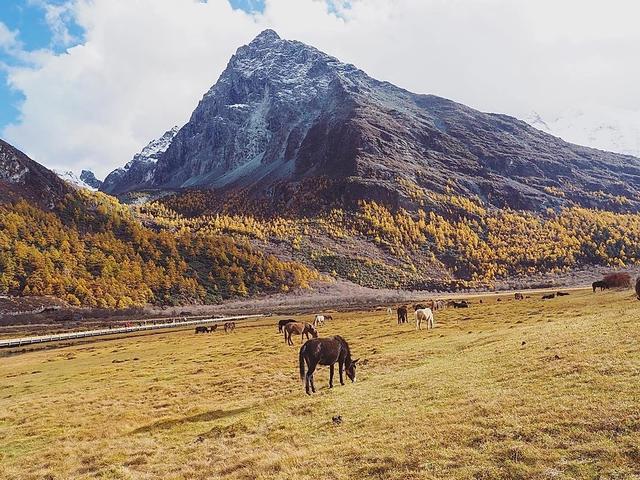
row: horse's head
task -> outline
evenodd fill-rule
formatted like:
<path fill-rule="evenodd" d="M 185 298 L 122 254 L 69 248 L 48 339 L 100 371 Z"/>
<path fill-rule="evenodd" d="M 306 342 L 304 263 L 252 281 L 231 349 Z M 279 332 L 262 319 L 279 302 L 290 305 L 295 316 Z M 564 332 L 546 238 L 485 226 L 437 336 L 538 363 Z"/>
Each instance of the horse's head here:
<path fill-rule="evenodd" d="M 318 338 L 318 332 L 315 326 L 309 324 L 309 330 L 313 338 Z"/>
<path fill-rule="evenodd" d="M 345 370 L 346 372 L 347 377 L 353 382 L 357 381 L 356 380 L 356 364 L 359 360 L 360 359 L 356 359 L 351 362 L 347 365 Z"/>

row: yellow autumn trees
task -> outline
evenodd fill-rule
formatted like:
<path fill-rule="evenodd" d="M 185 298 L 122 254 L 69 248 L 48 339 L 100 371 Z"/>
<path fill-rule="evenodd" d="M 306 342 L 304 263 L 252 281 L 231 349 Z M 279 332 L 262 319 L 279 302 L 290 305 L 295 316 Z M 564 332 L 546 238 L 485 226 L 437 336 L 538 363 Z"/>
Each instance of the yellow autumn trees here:
<path fill-rule="evenodd" d="M 123 308 L 151 303 L 170 304 L 213 302 L 233 296 L 243 296 L 260 292 L 275 292 L 284 288 L 307 287 L 309 281 L 319 278 L 318 272 L 297 263 L 282 261 L 255 248 L 246 239 L 197 232 L 184 228 L 178 232 L 162 229 L 158 231 L 145 227 L 132 216 L 129 208 L 104 195 L 78 192 L 56 207 L 55 212 L 44 211 L 23 201 L 14 204 L 0 205 L 0 294 L 54 295 L 74 305 L 110 308 Z"/>

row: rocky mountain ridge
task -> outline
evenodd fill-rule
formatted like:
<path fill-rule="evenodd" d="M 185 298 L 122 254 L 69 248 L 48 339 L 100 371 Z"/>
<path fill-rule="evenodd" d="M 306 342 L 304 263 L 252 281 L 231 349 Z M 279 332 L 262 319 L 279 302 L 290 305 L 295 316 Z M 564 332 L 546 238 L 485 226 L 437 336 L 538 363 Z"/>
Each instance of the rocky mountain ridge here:
<path fill-rule="evenodd" d="M 116 195 L 143 190 L 216 189 L 222 201 L 231 194 L 266 202 L 292 203 L 305 185 L 326 185 L 325 191 L 313 193 L 335 199 L 347 206 L 359 200 L 375 200 L 394 207 L 414 208 L 429 202 L 429 194 L 451 194 L 478 199 L 489 206 L 539 210 L 576 204 L 593 208 L 640 211 L 640 159 L 570 144 L 510 116 L 480 112 L 450 100 L 430 95 L 416 94 L 370 77 L 364 72 L 300 42 L 282 39 L 269 29 L 237 51 L 215 85 L 203 97 L 190 118 L 150 160 L 135 159 L 108 176 L 102 189 Z"/>

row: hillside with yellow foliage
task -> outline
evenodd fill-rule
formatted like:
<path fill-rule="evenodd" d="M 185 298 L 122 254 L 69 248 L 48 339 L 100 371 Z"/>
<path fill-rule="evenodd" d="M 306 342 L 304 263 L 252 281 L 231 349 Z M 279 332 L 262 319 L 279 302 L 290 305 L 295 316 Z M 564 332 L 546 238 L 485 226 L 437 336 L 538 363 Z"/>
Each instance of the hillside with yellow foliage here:
<path fill-rule="evenodd" d="M 438 208 L 418 208 L 413 211 L 392 208 L 372 201 L 361 201 L 354 210 L 334 208 L 311 216 L 273 215 L 254 216 L 245 214 L 212 213 L 205 194 L 200 190 L 166 198 L 137 208 L 137 215 L 146 222 L 152 222 L 164 229 L 240 236 L 257 242 L 278 244 L 280 251 L 301 259 L 321 269 L 368 286 L 412 288 L 487 285 L 495 280 L 544 273 L 558 273 L 593 265 L 620 267 L 640 263 L 640 215 L 633 213 L 616 213 L 574 206 L 540 213 L 505 209 L 486 208 L 479 200 L 443 194 L 431 194 L 430 202 Z M 363 268 L 386 273 L 358 281 L 358 272 Z M 364 242 L 369 248 L 361 248 Z"/>
<path fill-rule="evenodd" d="M 486 208 L 479 200 L 439 194 L 431 199 L 439 208 L 396 209 L 371 201 L 360 201 L 355 209 L 332 208 L 310 216 L 214 213 L 209 209 L 207 192 L 193 191 L 130 207 L 107 195 L 80 190 L 67 195 L 50 211 L 23 200 L 0 205 L 0 294 L 23 295 L 53 295 L 73 305 L 106 308 L 122 308 L 152 304 L 162 305 L 218 302 L 225 299 L 308 287 L 311 282 L 331 276 L 375 288 L 446 289 L 488 286 L 501 279 L 520 278 L 542 273 L 559 273 L 594 265 L 620 267 L 640 262 L 640 214 L 616 213 L 574 207 L 540 213 Z"/>
<path fill-rule="evenodd" d="M 286 262 L 257 250 L 245 240 L 218 234 L 199 233 L 188 229 L 151 229 L 144 226 L 134 217 L 128 207 L 121 205 L 116 199 L 103 194 L 80 190 L 66 196 L 52 211 L 47 211 L 23 200 L 0 205 L 0 294 L 23 295 L 53 295 L 73 305 L 106 308 L 121 308 L 151 304 L 214 303 L 226 298 L 253 294 L 286 291 L 290 288 L 307 287 L 309 281 L 320 278 L 316 271 L 294 262 Z"/>

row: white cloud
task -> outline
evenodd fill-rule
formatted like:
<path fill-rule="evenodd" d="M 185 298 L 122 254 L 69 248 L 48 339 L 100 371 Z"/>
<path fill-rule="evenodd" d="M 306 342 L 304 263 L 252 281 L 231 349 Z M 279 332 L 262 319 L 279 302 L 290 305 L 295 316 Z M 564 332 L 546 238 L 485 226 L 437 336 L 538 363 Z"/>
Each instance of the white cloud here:
<path fill-rule="evenodd" d="M 10 53 L 16 52 L 16 49 L 20 48 L 20 44 L 17 38 L 19 32 L 10 30 L 7 25 L 0 21 L 0 50 Z"/>
<path fill-rule="evenodd" d="M 48 166 L 69 169 L 91 168 L 102 175 L 125 162 L 147 142 L 173 125 L 184 123 L 203 94 L 215 81 L 237 47 L 250 41 L 262 28 L 273 27 L 282 37 L 304 41 L 359 67 L 378 78 L 389 81 L 413 91 L 441 95 L 481 109 L 525 116 L 533 109 L 545 116 L 556 116 L 567 109 L 576 108 L 596 119 L 603 112 L 619 111 L 640 119 L 640 62 L 636 61 L 640 45 L 640 30 L 633 24 L 640 15 L 640 5 L 634 0 L 612 0 L 606 3 L 594 0 L 353 0 L 267 0 L 264 14 L 251 15 L 231 8 L 226 0 L 209 0 L 208 4 L 194 0 L 75 0 L 57 17 L 64 26 L 69 14 L 86 31 L 84 42 L 63 54 L 39 53 L 35 65 L 10 69 L 10 83 L 25 95 L 20 124 L 9 126 L 2 135 Z M 60 42 L 65 41 L 66 27 L 60 29 Z"/>

